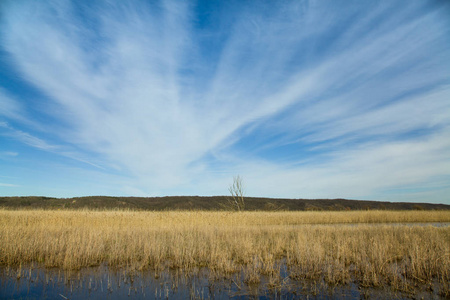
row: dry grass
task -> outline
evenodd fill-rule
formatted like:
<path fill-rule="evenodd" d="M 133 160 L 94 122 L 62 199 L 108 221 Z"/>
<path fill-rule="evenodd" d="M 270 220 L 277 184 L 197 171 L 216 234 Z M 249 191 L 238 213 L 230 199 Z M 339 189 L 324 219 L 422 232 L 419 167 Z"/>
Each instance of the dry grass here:
<path fill-rule="evenodd" d="M 406 212 L 376 211 L 342 212 L 147 212 L 121 211 L 49 211 L 45 210 L 23 211 L 0 210 L 0 264 L 11 266 L 39 263 L 49 267 L 59 267 L 74 269 L 106 263 L 111 266 L 130 266 L 134 268 L 162 270 L 168 268 L 191 270 L 208 266 L 213 277 L 242 271 L 246 284 L 258 284 L 261 275 L 267 275 L 275 286 L 279 281 L 280 263 L 285 264 L 292 279 L 301 280 L 323 280 L 330 285 L 345 284 L 355 280 L 362 286 L 391 285 L 394 289 L 408 291 L 415 284 L 435 285 L 438 281 L 441 295 L 449 296 L 450 266 L 450 227 L 395 225 L 371 225 L 366 223 L 450 222 L 450 211 L 410 211 Z M 356 226 L 346 226 L 332 225 L 339 223 L 362 223 Z"/>

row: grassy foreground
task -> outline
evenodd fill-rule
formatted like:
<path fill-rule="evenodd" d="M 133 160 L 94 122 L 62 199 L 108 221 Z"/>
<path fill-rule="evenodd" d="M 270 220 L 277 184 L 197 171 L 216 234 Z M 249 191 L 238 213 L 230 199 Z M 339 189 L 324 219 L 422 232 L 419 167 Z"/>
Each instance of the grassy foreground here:
<path fill-rule="evenodd" d="M 335 212 L 169 212 L 103 211 L 0 210 L 0 264 L 7 266 L 18 266 L 36 263 L 49 267 L 61 267 L 67 269 L 74 269 L 106 263 L 111 266 L 161 270 L 169 268 L 178 268 L 187 271 L 206 266 L 214 278 L 242 271 L 244 283 L 259 283 L 262 274 L 268 276 L 270 284 L 280 284 L 280 269 L 285 267 L 290 277 L 297 280 L 324 280 L 328 285 L 343 284 L 353 281 L 363 286 L 391 285 L 395 290 L 409 291 L 417 284 L 438 287 L 440 295 L 449 296 L 450 268 L 450 226 L 441 227 L 388 224 L 372 225 L 378 223 L 450 222 L 450 211 L 363 211 Z M 341 224 L 359 224 L 354 226 L 346 226 Z"/>

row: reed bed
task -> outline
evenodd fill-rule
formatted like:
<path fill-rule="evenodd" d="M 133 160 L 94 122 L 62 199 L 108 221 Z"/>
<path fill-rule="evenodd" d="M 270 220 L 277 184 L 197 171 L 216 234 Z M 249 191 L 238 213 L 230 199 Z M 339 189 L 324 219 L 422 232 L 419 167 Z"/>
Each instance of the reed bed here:
<path fill-rule="evenodd" d="M 450 211 L 423 211 L 293 212 L 172 212 L 100 211 L 58 211 L 38 210 L 22 211 L 0 210 L 0 264 L 7 266 L 18 266 L 36 263 L 48 267 L 59 267 L 71 269 L 107 264 L 111 267 L 131 267 L 139 270 L 150 269 L 157 271 L 168 269 L 194 270 L 205 267 L 209 269 L 212 277 L 219 277 L 240 272 L 246 284 L 258 284 L 263 276 L 269 277 L 269 283 L 275 286 L 281 282 L 281 267 L 286 268 L 292 280 L 321 280 L 332 286 L 356 281 L 360 286 L 392 286 L 395 290 L 409 291 L 419 284 L 438 288 L 442 295 L 449 296 L 450 268 L 450 227 L 379 224 L 374 227 L 373 223 L 450 222 Z M 344 224 L 359 224 L 356 226 L 348 226 Z"/>

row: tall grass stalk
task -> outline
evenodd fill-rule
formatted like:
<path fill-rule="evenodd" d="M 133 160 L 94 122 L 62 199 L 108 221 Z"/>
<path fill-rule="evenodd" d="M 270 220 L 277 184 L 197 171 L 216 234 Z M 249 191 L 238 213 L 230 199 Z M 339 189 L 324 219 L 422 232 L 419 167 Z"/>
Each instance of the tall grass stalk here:
<path fill-rule="evenodd" d="M 258 283 L 260 274 L 278 278 L 280 261 L 287 266 L 290 278 L 301 280 L 322 280 L 332 285 L 345 284 L 356 279 L 363 286 L 391 285 L 396 289 L 408 289 L 412 282 L 430 284 L 435 281 L 440 282 L 441 293 L 449 296 L 448 283 L 450 279 L 450 226 L 443 227 L 385 224 L 373 226 L 372 223 L 450 222 L 450 212 L 432 211 L 391 212 L 387 211 L 339 212 L 145 212 L 123 211 L 51 211 L 45 210 L 23 211 L 0 210 L 0 265 L 15 266 L 36 263 L 49 267 L 61 267 L 67 269 L 76 269 L 104 264 L 114 267 L 131 266 L 137 269 L 156 269 L 177 268 L 185 270 L 206 267 L 214 274 L 228 274 L 244 271 L 246 283 Z M 354 226 L 345 226 L 345 224 L 359 224 Z"/>

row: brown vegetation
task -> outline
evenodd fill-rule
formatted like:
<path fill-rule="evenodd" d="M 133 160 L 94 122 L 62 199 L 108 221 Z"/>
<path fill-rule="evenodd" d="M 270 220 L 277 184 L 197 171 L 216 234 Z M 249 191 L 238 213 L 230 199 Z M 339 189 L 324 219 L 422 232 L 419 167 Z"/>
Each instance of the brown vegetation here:
<path fill-rule="evenodd" d="M 171 210 L 206 210 L 210 211 L 225 210 L 235 210 L 235 206 L 229 204 L 230 196 L 213 196 L 209 197 L 189 196 L 151 197 L 114 197 L 98 196 L 67 198 L 33 197 L 29 197 L 0 197 L 0 208 L 26 209 L 125 209 L 158 211 Z M 245 210 L 250 211 L 303 211 L 307 210 L 314 211 L 318 211 L 367 210 L 450 210 L 450 205 L 442 204 L 369 201 L 338 199 L 286 199 L 246 197 L 241 199 L 239 196 L 239 201 L 243 201 Z"/>
<path fill-rule="evenodd" d="M 268 276 L 270 284 L 277 285 L 280 281 L 280 265 L 284 264 L 293 280 L 323 280 L 330 285 L 337 285 L 355 281 L 362 286 L 390 285 L 396 290 L 408 291 L 416 284 L 438 285 L 441 295 L 449 296 L 450 268 L 450 227 L 372 224 L 376 223 L 433 222 L 450 222 L 450 211 L 421 211 L 399 212 L 377 211 L 343 212 L 152 212 L 120 211 L 60 211 L 38 210 L 23 211 L 0 210 L 0 264 L 10 266 L 17 266 L 36 263 L 49 267 L 59 267 L 74 269 L 106 263 L 110 266 L 160 270 L 171 268 L 187 271 L 205 267 L 209 268 L 212 276 L 222 276 L 243 271 L 245 284 L 258 284 L 261 275 Z M 332 225 L 336 223 L 353 225 Z"/>

